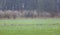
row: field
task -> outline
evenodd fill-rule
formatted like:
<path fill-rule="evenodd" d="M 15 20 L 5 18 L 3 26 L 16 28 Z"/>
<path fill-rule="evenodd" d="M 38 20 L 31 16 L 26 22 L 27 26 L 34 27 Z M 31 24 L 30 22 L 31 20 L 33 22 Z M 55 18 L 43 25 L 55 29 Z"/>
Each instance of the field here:
<path fill-rule="evenodd" d="M 60 18 L 35 18 L 37 19 L 33 18 L 35 19 L 0 19 L 0 35 L 60 35 Z"/>

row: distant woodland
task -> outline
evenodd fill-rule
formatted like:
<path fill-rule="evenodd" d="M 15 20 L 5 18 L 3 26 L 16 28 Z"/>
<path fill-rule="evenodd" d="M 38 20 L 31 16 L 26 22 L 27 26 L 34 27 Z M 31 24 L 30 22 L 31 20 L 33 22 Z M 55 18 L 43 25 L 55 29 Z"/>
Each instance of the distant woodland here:
<path fill-rule="evenodd" d="M 34 16 L 35 17 L 40 16 L 38 17 L 42 16 L 41 17 L 46 16 L 53 17 L 57 16 L 55 17 L 59 16 L 60 18 L 60 0 L 0 0 L 0 9 L 1 11 L 0 12 L 2 13 L 3 10 L 4 14 L 6 14 L 5 11 L 7 11 L 9 13 L 8 11 L 11 11 L 10 14 L 13 10 L 15 14 L 15 12 L 16 11 L 17 11 L 16 14 L 17 12 L 21 12 L 19 13 L 22 18 L 23 17 L 26 16 L 24 17 L 28 16 L 26 17 L 31 17 Z M 7 15 L 3 16 L 6 17 L 7 17 Z M 0 14 L 0 16 L 1 18 L 2 16 Z M 18 15 L 14 14 L 16 15 L 14 17 Z M 21 15 L 23 14 L 23 16 L 22 16 Z M 42 14 L 43 14 L 44 15 L 42 15 Z"/>

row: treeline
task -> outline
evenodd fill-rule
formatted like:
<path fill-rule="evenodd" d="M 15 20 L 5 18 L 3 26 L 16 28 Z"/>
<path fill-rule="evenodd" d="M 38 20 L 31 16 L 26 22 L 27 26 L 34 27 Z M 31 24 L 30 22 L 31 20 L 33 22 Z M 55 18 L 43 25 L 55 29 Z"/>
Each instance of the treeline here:
<path fill-rule="evenodd" d="M 5 17 L 10 18 L 23 17 L 33 17 L 31 18 L 36 17 L 60 17 L 60 0 L 0 0 L 0 18 L 7 18 Z"/>
<path fill-rule="evenodd" d="M 37 9 L 41 11 L 43 10 L 46 11 L 57 11 L 58 10 L 59 12 L 60 6 L 60 0 L 0 0 L 0 10 L 22 10 L 20 9 L 27 10 L 37 10 Z"/>

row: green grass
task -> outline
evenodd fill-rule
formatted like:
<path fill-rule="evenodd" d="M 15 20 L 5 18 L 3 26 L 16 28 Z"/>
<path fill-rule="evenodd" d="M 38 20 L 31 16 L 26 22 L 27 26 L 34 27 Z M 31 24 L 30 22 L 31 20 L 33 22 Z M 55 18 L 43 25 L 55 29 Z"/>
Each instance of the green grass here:
<path fill-rule="evenodd" d="M 60 35 L 60 18 L 48 18 L 44 19 L 46 18 L 40 18 L 42 19 L 35 18 L 37 19 L 4 19 L 6 20 L 2 19 L 0 21 L 0 35 Z"/>

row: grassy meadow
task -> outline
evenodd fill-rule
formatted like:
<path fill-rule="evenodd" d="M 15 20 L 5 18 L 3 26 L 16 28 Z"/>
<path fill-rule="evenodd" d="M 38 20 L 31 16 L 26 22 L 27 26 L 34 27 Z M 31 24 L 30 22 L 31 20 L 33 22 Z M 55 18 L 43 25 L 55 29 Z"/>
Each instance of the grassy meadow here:
<path fill-rule="evenodd" d="M 30 19 L 0 19 L 0 35 L 60 35 L 60 18 L 36 18 L 32 19 L 28 18 Z"/>

